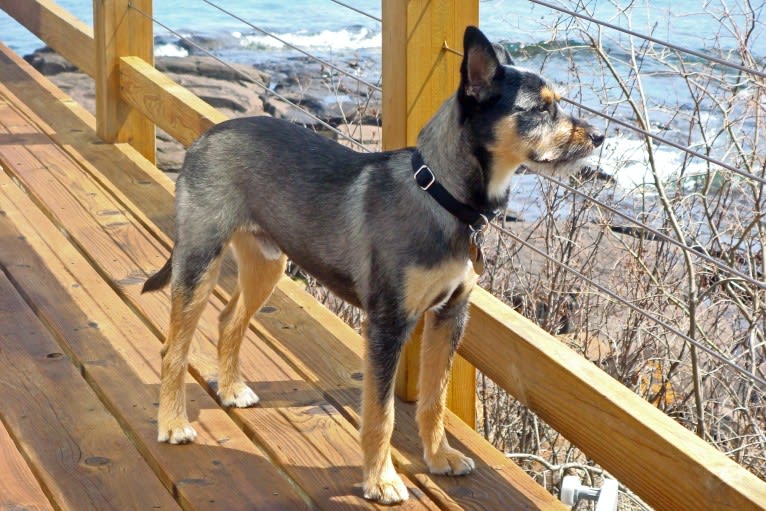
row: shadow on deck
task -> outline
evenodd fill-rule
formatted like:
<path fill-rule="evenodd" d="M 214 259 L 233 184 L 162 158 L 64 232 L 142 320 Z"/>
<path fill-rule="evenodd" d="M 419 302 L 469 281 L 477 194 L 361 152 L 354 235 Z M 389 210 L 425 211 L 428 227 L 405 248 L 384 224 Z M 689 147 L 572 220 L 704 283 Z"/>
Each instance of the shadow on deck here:
<path fill-rule="evenodd" d="M 212 377 L 218 316 L 232 287 L 232 271 L 227 271 L 198 328 L 187 387 L 191 418 L 199 434 L 197 443 L 183 447 L 156 443 L 155 421 L 160 367 L 160 344 L 167 327 L 169 308 L 167 293 L 139 295 L 144 277 L 159 268 L 169 255 L 173 221 L 172 182 L 127 144 L 105 144 L 94 134 L 95 119 L 4 46 L 0 50 L 0 384 L 0 509 L 300 509 L 364 509 L 377 507 L 361 497 L 361 455 L 357 442 L 362 343 L 358 335 L 304 292 L 299 285 L 284 277 L 270 302 L 251 325 L 242 353 L 243 375 L 262 400 L 256 408 L 229 411 L 219 406 L 206 382 Z M 412 493 L 405 509 L 556 509 L 564 506 L 452 414 L 448 419 L 451 443 L 471 454 L 477 462 L 476 474 L 462 479 L 429 475 L 422 461 L 412 405 L 397 402 L 396 461 Z"/>

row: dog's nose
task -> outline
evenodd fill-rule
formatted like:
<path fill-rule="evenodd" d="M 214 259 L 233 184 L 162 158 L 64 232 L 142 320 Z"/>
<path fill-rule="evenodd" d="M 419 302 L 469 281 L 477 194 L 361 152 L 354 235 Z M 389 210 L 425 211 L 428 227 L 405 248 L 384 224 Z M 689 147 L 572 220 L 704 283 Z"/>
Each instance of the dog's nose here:
<path fill-rule="evenodd" d="M 595 147 L 599 147 L 603 142 L 605 138 L 605 136 L 599 132 L 598 131 L 594 131 L 589 134 L 589 136 L 594 146 Z"/>

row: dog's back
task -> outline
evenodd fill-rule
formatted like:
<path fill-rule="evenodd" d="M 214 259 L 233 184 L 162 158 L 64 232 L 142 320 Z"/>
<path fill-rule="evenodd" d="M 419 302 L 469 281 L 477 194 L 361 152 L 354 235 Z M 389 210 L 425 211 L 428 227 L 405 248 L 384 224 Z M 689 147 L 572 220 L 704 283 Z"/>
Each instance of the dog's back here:
<path fill-rule="evenodd" d="M 251 117 L 227 121 L 212 128 L 189 149 L 177 185 L 177 240 L 185 240 L 175 250 L 207 244 L 211 247 L 224 245 L 234 231 L 245 228 L 256 231 L 343 298 L 357 305 L 362 305 L 356 286 L 368 287 L 366 270 L 373 245 L 399 253 L 392 264 L 400 265 L 402 250 L 413 250 L 407 240 L 418 237 L 433 246 L 443 239 L 430 240 L 435 234 L 428 221 L 431 204 L 418 195 L 419 189 L 411 186 L 410 151 L 361 153 L 348 149 L 327 138 L 287 122 L 268 117 Z M 406 254 L 415 262 L 429 255 L 427 243 L 421 253 Z"/>

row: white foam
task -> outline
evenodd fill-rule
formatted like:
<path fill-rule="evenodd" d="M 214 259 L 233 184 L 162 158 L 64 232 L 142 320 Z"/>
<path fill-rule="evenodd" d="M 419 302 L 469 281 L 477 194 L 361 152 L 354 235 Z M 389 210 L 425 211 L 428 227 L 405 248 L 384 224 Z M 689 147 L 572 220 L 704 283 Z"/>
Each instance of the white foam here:
<path fill-rule="evenodd" d="M 309 48 L 319 48 L 336 50 L 359 49 L 380 48 L 382 44 L 381 33 L 362 27 L 357 30 L 340 29 L 336 31 L 326 30 L 316 33 L 312 33 L 303 31 L 295 33 L 275 34 L 286 42 L 304 49 Z M 234 37 L 240 39 L 240 45 L 247 48 L 266 49 L 285 49 L 285 45 L 272 37 L 264 35 L 243 35 L 239 33 L 232 33 Z"/>
<path fill-rule="evenodd" d="M 189 55 L 188 51 L 184 48 L 183 48 L 171 43 L 163 43 L 155 46 L 154 51 L 155 56 L 160 57 L 160 56 L 169 57 L 185 57 Z"/>
<path fill-rule="evenodd" d="M 600 157 L 592 156 L 589 161 L 614 177 L 617 182 L 622 188 L 629 190 L 653 188 L 655 184 L 655 178 L 646 148 L 645 142 L 641 140 L 618 135 L 608 137 Z M 693 176 L 703 174 L 707 171 L 706 163 L 696 158 L 690 159 L 685 159 L 685 153 L 678 149 L 665 146 L 655 146 L 653 156 L 657 176 L 662 184 L 667 184 L 679 176 L 682 170 L 685 176 Z"/>

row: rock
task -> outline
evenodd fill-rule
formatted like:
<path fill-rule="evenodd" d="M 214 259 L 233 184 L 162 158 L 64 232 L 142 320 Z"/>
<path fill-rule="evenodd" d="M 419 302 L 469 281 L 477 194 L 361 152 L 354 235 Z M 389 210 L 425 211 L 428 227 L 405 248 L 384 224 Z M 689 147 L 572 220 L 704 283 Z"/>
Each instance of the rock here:
<path fill-rule="evenodd" d="M 268 75 L 248 65 L 236 64 L 225 65 L 209 56 L 191 56 L 189 57 L 158 57 L 155 62 L 155 67 L 162 72 L 169 73 L 209 78 L 226 81 L 268 84 L 270 79 Z"/>
<path fill-rule="evenodd" d="M 48 47 L 37 50 L 32 54 L 24 56 L 25 60 L 41 73 L 48 76 L 52 76 L 65 72 L 77 72 L 78 69 L 61 56 L 60 56 Z"/>
<path fill-rule="evenodd" d="M 234 117 L 263 114 L 264 108 L 260 95 L 264 92 L 263 88 L 253 83 L 234 82 L 198 76 L 193 74 L 181 74 L 173 72 L 167 72 L 168 77 L 185 87 L 215 108 L 219 108 L 228 115 Z"/>
<path fill-rule="evenodd" d="M 157 57 L 155 66 L 170 78 L 231 117 L 269 114 L 320 131 L 328 131 L 313 115 L 351 135 L 372 150 L 380 150 L 380 94 L 371 94 L 367 87 L 359 86 L 351 79 L 305 57 L 291 57 L 263 64 L 262 69 L 242 64 L 225 65 L 210 56 L 193 55 L 186 57 Z M 47 76 L 66 93 L 92 113 L 95 113 L 95 89 L 93 80 L 79 71 L 60 56 L 46 48 L 25 57 L 34 67 Z M 183 147 L 166 133 L 157 129 L 157 166 L 168 172 L 177 172 L 181 167 L 185 152 Z M 277 92 L 309 112 L 305 112 L 275 97 L 264 86 Z M 343 64 L 353 71 L 354 62 Z"/>

